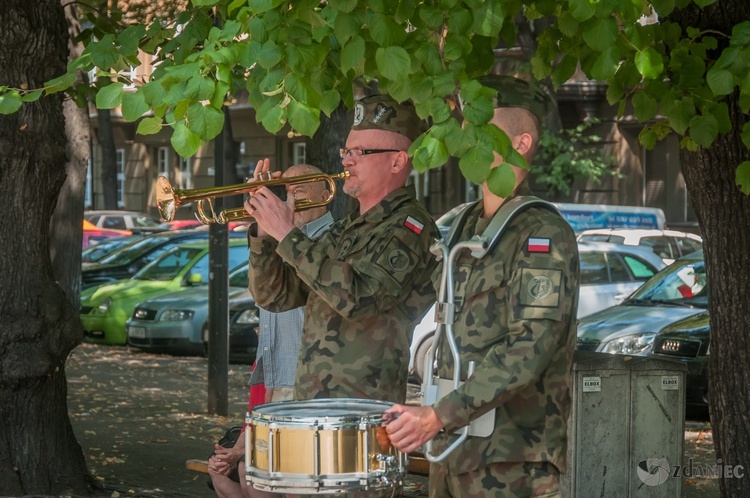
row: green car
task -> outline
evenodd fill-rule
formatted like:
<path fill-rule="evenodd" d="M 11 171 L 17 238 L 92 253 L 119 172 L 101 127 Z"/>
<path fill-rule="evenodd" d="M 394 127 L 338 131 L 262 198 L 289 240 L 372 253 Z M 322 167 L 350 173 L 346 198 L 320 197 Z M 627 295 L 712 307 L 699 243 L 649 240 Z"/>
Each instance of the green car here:
<path fill-rule="evenodd" d="M 144 300 L 193 286 L 207 285 L 209 276 L 209 256 L 208 241 L 202 241 L 182 244 L 164 253 L 129 279 L 82 290 L 80 315 L 84 330 L 84 340 L 88 342 L 123 345 L 127 343 L 126 321 L 132 314 L 137 304 Z M 228 267 L 230 271 L 248 261 L 248 248 L 246 239 L 232 239 L 229 243 Z"/>

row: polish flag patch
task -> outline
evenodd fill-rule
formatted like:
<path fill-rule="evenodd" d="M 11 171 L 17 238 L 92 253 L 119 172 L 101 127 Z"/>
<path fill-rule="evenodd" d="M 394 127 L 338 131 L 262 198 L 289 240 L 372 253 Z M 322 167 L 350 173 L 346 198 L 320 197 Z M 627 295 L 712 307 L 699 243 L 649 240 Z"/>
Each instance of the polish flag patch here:
<path fill-rule="evenodd" d="M 529 238 L 527 248 L 528 252 L 532 253 L 549 253 L 551 245 L 549 238 Z"/>
<path fill-rule="evenodd" d="M 424 227 L 424 225 L 412 217 L 408 216 L 404 223 L 405 227 L 417 234 L 421 234 Z"/>

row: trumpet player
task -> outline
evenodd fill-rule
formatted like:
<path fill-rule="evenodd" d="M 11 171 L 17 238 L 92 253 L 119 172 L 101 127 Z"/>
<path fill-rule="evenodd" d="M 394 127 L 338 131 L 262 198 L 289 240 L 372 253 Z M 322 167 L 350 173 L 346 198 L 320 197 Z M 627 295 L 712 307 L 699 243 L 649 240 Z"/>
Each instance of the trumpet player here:
<path fill-rule="evenodd" d="M 306 306 L 302 341 L 296 375 L 295 396 L 296 400 L 346 397 L 384 400 L 401 403 L 405 402 L 410 340 L 414 327 L 436 299 L 430 278 L 436 263 L 429 251 L 432 241 L 440 235 L 434 221 L 416 199 L 414 189 L 405 186 L 413 165 L 406 150 L 424 129 L 411 104 L 401 104 L 385 96 L 372 96 L 356 102 L 353 123 L 344 148 L 340 150 L 343 166 L 350 174 L 342 189 L 359 202 L 359 206 L 315 241 L 293 226 L 293 200 L 282 202 L 266 187 L 259 188 L 246 204 L 246 212 L 257 221 L 257 233 L 250 233 L 250 272 L 251 290 L 259 306 L 275 312 Z M 258 167 L 258 175 L 269 168 L 265 160 Z"/>

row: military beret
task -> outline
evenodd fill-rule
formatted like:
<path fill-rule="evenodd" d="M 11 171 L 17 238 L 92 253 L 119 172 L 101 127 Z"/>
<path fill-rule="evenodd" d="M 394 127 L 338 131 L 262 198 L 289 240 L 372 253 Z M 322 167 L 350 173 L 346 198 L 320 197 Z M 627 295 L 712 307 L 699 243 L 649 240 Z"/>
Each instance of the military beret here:
<path fill-rule="evenodd" d="M 420 119 L 411 103 L 399 103 L 387 95 L 373 95 L 355 101 L 352 130 L 363 130 L 376 129 L 398 133 L 410 139 L 412 142 L 426 130 L 426 124 L 424 120 Z"/>
<path fill-rule="evenodd" d="M 493 101 L 494 108 L 511 107 L 518 107 L 525 108 L 533 114 L 542 122 L 550 111 L 552 106 L 552 102 L 548 94 L 534 83 L 510 76 L 504 75 L 489 75 L 478 78 L 478 82 L 485 86 L 498 91 Z"/>

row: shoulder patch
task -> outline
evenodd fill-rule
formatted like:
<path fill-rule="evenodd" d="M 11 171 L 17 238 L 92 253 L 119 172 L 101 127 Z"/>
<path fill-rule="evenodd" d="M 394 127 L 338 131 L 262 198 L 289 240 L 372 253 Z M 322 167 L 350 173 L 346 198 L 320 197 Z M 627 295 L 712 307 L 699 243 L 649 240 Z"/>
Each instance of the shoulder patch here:
<path fill-rule="evenodd" d="M 530 253 L 550 253 L 551 247 L 551 242 L 549 238 L 539 238 L 529 237 L 527 244 L 527 251 Z"/>
<path fill-rule="evenodd" d="M 521 271 L 521 284 L 519 301 L 522 306 L 541 307 L 557 307 L 559 303 L 562 273 L 560 270 L 548 269 L 524 268 Z"/>
<path fill-rule="evenodd" d="M 408 216 L 405 221 L 404 224 L 405 227 L 417 234 L 421 234 L 421 233 L 425 225 L 421 223 L 414 218 L 410 216 Z"/>

